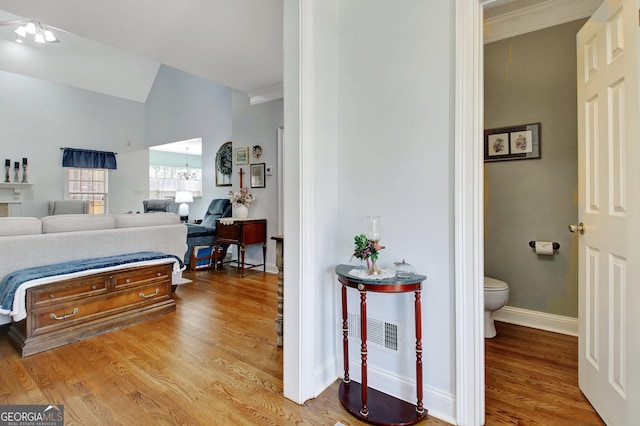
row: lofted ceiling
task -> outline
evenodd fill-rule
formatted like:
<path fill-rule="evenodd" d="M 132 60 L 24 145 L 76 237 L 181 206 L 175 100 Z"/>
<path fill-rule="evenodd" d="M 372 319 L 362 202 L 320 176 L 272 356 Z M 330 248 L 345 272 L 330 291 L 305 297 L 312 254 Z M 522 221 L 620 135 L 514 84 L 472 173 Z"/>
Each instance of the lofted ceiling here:
<path fill-rule="evenodd" d="M 0 20 L 33 19 L 58 29 L 55 33 L 62 43 L 44 45 L 15 43 L 14 26 L 0 26 L 0 70 L 26 75 L 141 102 L 145 102 L 161 63 L 247 93 L 253 103 L 282 98 L 283 70 L 283 0 L 111 0 L 102 2 L 86 0 L 0 0 Z M 602 0 L 482 0 L 485 7 L 485 43 L 589 16 Z"/>
<path fill-rule="evenodd" d="M 19 19 L 32 19 L 60 30 L 55 32 L 61 43 L 42 45 L 18 45 L 14 41 L 13 27 L 0 27 L 0 69 L 144 102 L 161 63 L 247 93 L 255 101 L 275 99 L 282 96 L 283 62 L 283 0 L 112 0 L 101 2 L 82 0 L 32 0 L 26 1 L 0 0 L 0 21 Z"/>

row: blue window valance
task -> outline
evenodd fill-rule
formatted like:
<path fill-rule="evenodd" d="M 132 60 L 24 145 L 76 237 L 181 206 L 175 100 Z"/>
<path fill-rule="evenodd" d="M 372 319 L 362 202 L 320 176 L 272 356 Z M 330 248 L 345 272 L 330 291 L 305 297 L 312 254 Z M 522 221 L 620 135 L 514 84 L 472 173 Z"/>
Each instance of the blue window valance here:
<path fill-rule="evenodd" d="M 63 148 L 62 167 L 88 168 L 111 169 L 117 169 L 116 153 L 112 152 L 67 148 Z"/>

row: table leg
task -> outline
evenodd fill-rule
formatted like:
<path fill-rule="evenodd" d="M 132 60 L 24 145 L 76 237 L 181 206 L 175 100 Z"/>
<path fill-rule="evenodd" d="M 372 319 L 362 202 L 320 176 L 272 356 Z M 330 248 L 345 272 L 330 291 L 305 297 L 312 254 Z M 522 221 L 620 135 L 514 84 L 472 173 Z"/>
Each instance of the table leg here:
<path fill-rule="evenodd" d="M 367 417 L 369 413 L 368 408 L 368 389 L 367 366 L 367 325 L 366 292 L 361 290 L 360 295 L 361 333 L 361 388 L 362 394 L 361 398 L 362 402 L 362 406 L 360 414 Z"/>
<path fill-rule="evenodd" d="M 266 242 L 265 242 L 262 249 L 263 251 L 263 272 L 266 272 L 266 251 L 267 247 Z"/>
<path fill-rule="evenodd" d="M 342 291 L 342 321 L 343 343 L 343 354 L 344 374 L 343 383 L 350 383 L 349 370 L 349 360 L 348 337 L 348 323 L 347 300 L 347 288 L 343 283 L 341 293 Z"/>
<path fill-rule="evenodd" d="M 417 390 L 417 400 L 416 411 L 420 414 L 424 413 L 423 400 L 423 380 L 422 341 L 421 343 L 422 333 L 421 308 L 421 290 L 415 290 L 415 318 L 416 340 L 416 376 L 417 380 L 416 384 Z"/>
<path fill-rule="evenodd" d="M 244 245 L 242 245 L 240 246 L 241 256 L 241 276 L 243 279 L 244 275 L 245 257 L 245 252 L 246 250 Z"/>

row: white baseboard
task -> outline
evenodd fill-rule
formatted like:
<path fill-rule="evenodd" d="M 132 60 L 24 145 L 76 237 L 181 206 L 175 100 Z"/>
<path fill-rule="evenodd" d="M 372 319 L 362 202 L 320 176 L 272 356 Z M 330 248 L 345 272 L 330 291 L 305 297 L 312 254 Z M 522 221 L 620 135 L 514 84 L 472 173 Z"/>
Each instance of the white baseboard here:
<path fill-rule="evenodd" d="M 574 336 L 578 336 L 578 319 L 569 317 L 529 310 L 507 306 L 493 313 L 492 316 L 494 320 L 558 333 Z"/>

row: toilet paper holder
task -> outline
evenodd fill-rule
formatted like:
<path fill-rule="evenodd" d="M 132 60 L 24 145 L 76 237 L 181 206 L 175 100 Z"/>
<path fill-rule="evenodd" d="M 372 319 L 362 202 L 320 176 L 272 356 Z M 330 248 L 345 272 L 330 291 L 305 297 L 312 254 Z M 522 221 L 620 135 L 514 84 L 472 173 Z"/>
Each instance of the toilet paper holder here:
<path fill-rule="evenodd" d="M 559 250 L 560 246 L 560 244 L 556 242 L 553 242 L 552 244 L 554 251 L 555 251 Z M 535 249 L 536 245 L 536 242 L 534 241 L 530 241 L 528 244 L 530 247 Z"/>

